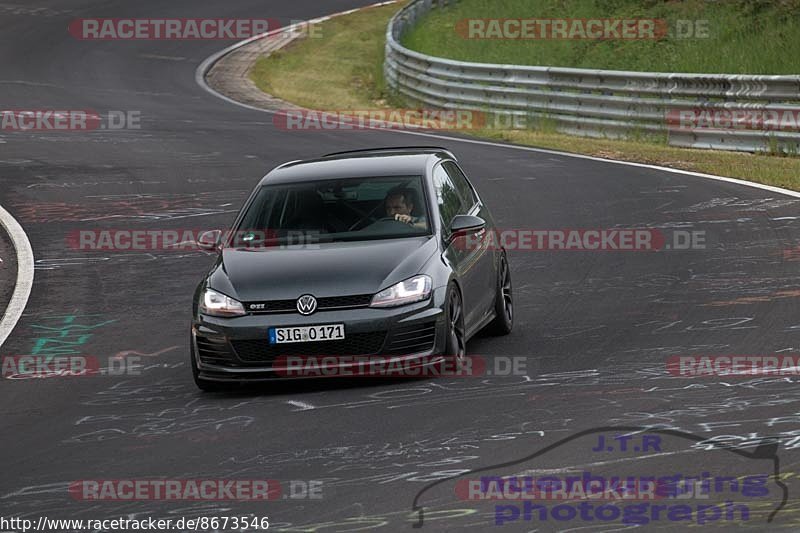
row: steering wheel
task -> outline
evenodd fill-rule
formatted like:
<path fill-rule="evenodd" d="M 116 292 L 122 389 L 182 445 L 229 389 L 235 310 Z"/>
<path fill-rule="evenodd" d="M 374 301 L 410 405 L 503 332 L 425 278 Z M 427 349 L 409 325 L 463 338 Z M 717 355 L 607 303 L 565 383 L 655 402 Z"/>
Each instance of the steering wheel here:
<path fill-rule="evenodd" d="M 360 219 L 352 225 L 349 227 L 347 231 L 353 231 L 357 228 L 361 227 L 362 226 L 370 219 L 375 220 L 371 213 L 368 213 L 368 214 Z"/>

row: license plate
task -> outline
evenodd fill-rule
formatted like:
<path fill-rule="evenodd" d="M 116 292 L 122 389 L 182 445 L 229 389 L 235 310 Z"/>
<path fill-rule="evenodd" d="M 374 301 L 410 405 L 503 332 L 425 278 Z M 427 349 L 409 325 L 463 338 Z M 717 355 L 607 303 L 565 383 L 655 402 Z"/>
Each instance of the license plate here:
<path fill-rule="evenodd" d="M 344 324 L 331 324 L 326 325 L 295 327 L 278 327 L 269 329 L 269 344 L 275 344 L 305 342 L 313 342 L 345 339 Z"/>

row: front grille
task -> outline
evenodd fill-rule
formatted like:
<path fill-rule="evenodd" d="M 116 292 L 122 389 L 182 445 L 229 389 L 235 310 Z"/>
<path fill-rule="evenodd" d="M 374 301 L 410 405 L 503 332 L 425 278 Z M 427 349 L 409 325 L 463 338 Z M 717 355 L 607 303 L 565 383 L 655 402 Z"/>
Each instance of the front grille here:
<path fill-rule="evenodd" d="M 365 295 L 358 295 L 327 297 L 317 298 L 317 311 L 321 311 L 344 308 L 353 308 L 368 307 L 372 300 L 373 295 L 369 294 Z M 297 313 L 296 303 L 296 299 L 289 300 L 278 300 L 258 302 L 249 302 L 245 303 L 245 307 L 251 314 L 292 313 Z M 254 304 L 263 305 L 263 309 L 251 310 L 250 306 Z"/>
<path fill-rule="evenodd" d="M 373 295 L 353 295 L 351 296 L 328 297 L 318 298 L 318 308 L 321 309 L 343 307 L 368 307 L 372 300 Z"/>
<path fill-rule="evenodd" d="M 429 351 L 433 349 L 435 340 L 436 328 L 436 322 L 428 322 L 430 323 L 415 324 L 397 329 L 392 335 L 391 340 L 387 348 L 388 354 L 411 354 Z"/>
<path fill-rule="evenodd" d="M 198 336 L 196 337 L 197 349 L 197 354 L 201 363 L 220 366 L 236 366 L 235 359 L 226 340 L 222 339 L 209 338 Z"/>
<path fill-rule="evenodd" d="M 339 340 L 301 343 L 270 344 L 267 339 L 247 340 L 233 340 L 232 345 L 239 358 L 245 362 L 271 363 L 275 358 L 279 356 L 364 355 L 376 354 L 380 352 L 385 340 L 386 332 L 370 332 L 368 333 L 353 333 L 347 334 L 346 338 Z"/>

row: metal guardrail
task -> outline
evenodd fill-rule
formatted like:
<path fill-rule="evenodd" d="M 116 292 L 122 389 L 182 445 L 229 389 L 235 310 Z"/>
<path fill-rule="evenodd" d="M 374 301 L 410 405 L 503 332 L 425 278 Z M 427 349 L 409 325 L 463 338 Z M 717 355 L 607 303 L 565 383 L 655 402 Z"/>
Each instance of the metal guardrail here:
<path fill-rule="evenodd" d="M 518 122 L 546 121 L 561 132 L 583 136 L 624 138 L 645 134 L 665 136 L 670 145 L 686 147 L 746 151 L 783 151 L 800 152 L 800 124 L 791 120 L 800 121 L 800 75 L 744 75 L 655 73 L 462 62 L 431 56 L 413 51 L 400 44 L 401 37 L 432 9 L 440 9 L 458 0 L 414 0 L 392 17 L 387 30 L 386 41 L 385 76 L 390 87 L 413 102 L 436 108 L 481 111 L 506 120 L 516 117 Z M 725 128 L 728 124 L 717 122 L 716 127 L 692 127 L 691 119 L 681 123 L 681 111 L 687 117 L 712 116 L 719 120 L 732 117 L 741 127 Z"/>

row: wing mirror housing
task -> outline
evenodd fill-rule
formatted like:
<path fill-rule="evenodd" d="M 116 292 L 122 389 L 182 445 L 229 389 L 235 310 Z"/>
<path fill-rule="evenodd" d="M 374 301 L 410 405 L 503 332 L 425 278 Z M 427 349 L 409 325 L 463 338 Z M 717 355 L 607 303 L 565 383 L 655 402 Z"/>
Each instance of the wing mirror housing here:
<path fill-rule="evenodd" d="M 473 233 L 477 233 L 483 231 L 486 225 L 486 221 L 480 217 L 469 215 L 456 215 L 452 220 L 450 226 L 450 240 Z"/>
<path fill-rule="evenodd" d="M 221 243 L 222 231 L 220 230 L 212 230 L 201 233 L 197 239 L 197 244 L 199 248 L 208 251 L 213 251 L 218 249 Z"/>

